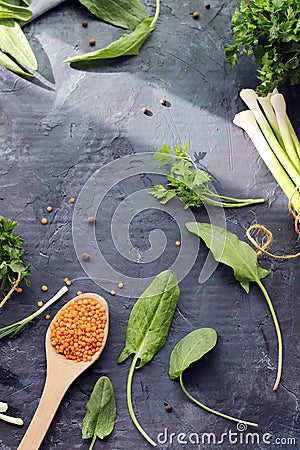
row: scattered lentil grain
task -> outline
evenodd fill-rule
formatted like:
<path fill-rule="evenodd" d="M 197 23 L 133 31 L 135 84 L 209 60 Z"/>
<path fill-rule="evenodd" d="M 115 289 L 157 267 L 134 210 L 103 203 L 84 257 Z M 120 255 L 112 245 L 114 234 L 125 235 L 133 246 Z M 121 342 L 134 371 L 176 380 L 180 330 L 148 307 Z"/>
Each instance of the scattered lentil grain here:
<path fill-rule="evenodd" d="M 83 292 L 81 291 L 77 291 L 76 295 L 78 296 L 83 294 Z"/>
<path fill-rule="evenodd" d="M 65 282 L 67 286 L 70 286 L 72 284 L 71 280 L 68 280 Z"/>
<path fill-rule="evenodd" d="M 41 288 L 42 291 L 46 292 L 48 289 L 49 288 L 45 285 L 44 284 Z"/>
<path fill-rule="evenodd" d="M 45 317 L 46 320 L 49 320 L 51 317 L 48 313 Z"/>
<path fill-rule="evenodd" d="M 96 39 L 95 38 L 91 38 L 89 41 L 89 45 L 91 46 L 95 46 L 96 42 Z"/>
<path fill-rule="evenodd" d="M 199 12 L 198 11 L 194 11 L 196 12 L 193 12 L 192 16 L 194 20 L 198 20 L 200 16 Z"/>
<path fill-rule="evenodd" d="M 118 282 L 118 288 L 121 289 L 125 286 L 124 285 L 121 281 L 119 284 Z"/>
<path fill-rule="evenodd" d="M 23 289 L 20 287 L 19 287 L 16 289 L 17 293 L 22 293 Z"/>
<path fill-rule="evenodd" d="M 48 220 L 46 218 L 42 218 L 41 221 L 42 224 L 44 225 L 48 223 Z"/>
<path fill-rule="evenodd" d="M 162 105 L 166 105 L 167 101 L 165 98 L 161 98 L 160 100 L 160 104 Z"/>
<path fill-rule="evenodd" d="M 96 219 L 94 216 L 89 216 L 88 218 L 88 222 L 92 224 L 93 223 L 95 223 Z"/>
<path fill-rule="evenodd" d="M 211 5 L 210 7 L 210 4 L 206 4 L 205 7 L 206 9 L 210 9 Z"/>
<path fill-rule="evenodd" d="M 88 261 L 90 259 L 90 255 L 86 252 L 82 254 L 82 258 L 84 261 Z"/>
<path fill-rule="evenodd" d="M 145 106 L 141 108 L 141 111 L 143 114 L 147 114 L 148 111 L 147 106 L 146 108 Z"/>
<path fill-rule="evenodd" d="M 87 28 L 88 24 L 88 21 L 87 20 L 83 20 L 82 22 L 82 26 L 85 28 Z"/>
<path fill-rule="evenodd" d="M 52 206 L 49 206 L 46 208 L 48 212 L 51 212 L 53 210 Z"/>
<path fill-rule="evenodd" d="M 70 198 L 69 202 L 70 200 L 70 203 L 74 203 L 75 202 L 75 198 L 71 197 L 73 198 Z"/>
<path fill-rule="evenodd" d="M 43 302 L 42 301 L 38 301 L 37 304 L 38 308 L 39 307 L 43 306 Z"/>
<path fill-rule="evenodd" d="M 177 247 L 181 246 L 181 242 L 180 241 L 176 241 L 175 244 Z"/>
<path fill-rule="evenodd" d="M 115 296 L 116 294 L 114 290 L 111 290 L 110 293 L 110 295 Z"/>

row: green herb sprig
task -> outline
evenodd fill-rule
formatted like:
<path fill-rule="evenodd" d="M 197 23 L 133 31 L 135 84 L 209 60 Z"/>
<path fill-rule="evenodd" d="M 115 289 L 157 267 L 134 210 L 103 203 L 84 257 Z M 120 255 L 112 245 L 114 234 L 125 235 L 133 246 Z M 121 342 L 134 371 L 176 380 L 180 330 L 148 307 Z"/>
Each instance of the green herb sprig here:
<path fill-rule="evenodd" d="M 25 266 L 21 258 L 22 258 L 24 251 L 22 246 L 24 241 L 22 237 L 18 236 L 13 233 L 19 222 L 0 216 L 0 290 L 5 291 L 10 290 L 1 302 L 0 304 L 0 308 L 3 307 L 6 302 L 11 296 L 14 291 L 22 280 L 29 286 L 29 278 L 31 274 L 30 265 Z"/>
<path fill-rule="evenodd" d="M 235 66 L 240 56 L 244 54 L 254 58 L 256 63 L 259 68 L 257 77 L 261 83 L 257 88 L 257 95 L 264 96 L 273 91 L 280 83 L 288 82 L 293 85 L 298 84 L 300 80 L 300 15 L 299 0 L 242 0 L 239 8 L 236 9 L 232 17 L 232 23 L 231 27 L 234 33 L 234 45 L 228 45 L 225 51 L 225 55 L 232 66 Z"/>
<path fill-rule="evenodd" d="M 240 199 L 219 195 L 213 192 L 208 185 L 214 180 L 205 170 L 199 169 L 189 154 L 189 142 L 187 142 L 184 147 L 178 146 L 175 147 L 175 153 L 173 153 L 169 145 L 164 144 L 161 149 L 154 154 L 154 158 L 160 162 L 159 167 L 169 164 L 171 161 L 170 173 L 166 176 L 168 183 L 167 188 L 162 185 L 156 185 L 147 192 L 159 200 L 161 204 L 166 204 L 176 195 L 185 205 L 185 210 L 189 207 L 199 207 L 203 204 L 227 208 L 236 208 L 264 202 L 264 199 Z"/>

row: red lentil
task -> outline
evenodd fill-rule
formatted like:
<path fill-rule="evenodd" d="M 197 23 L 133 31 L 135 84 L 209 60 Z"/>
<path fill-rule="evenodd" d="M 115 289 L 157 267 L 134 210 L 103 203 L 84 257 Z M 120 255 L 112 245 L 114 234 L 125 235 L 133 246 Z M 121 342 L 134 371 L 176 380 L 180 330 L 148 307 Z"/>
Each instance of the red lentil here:
<path fill-rule="evenodd" d="M 107 321 L 106 308 L 102 306 L 95 300 L 88 298 L 83 298 L 72 302 L 58 314 L 51 326 L 51 342 L 57 352 L 64 355 L 67 359 L 71 359 L 75 362 L 86 361 L 90 361 L 95 353 L 103 346 L 104 330 Z M 96 315 L 98 316 L 96 321 Z"/>
<path fill-rule="evenodd" d="M 23 289 L 20 287 L 19 287 L 16 289 L 17 293 L 22 293 Z"/>
<path fill-rule="evenodd" d="M 175 245 L 179 247 L 180 245 L 181 247 L 181 242 L 180 241 L 176 241 L 175 244 Z"/>
<path fill-rule="evenodd" d="M 48 212 L 51 212 L 53 210 L 52 206 L 49 206 L 46 208 Z"/>
<path fill-rule="evenodd" d="M 41 221 L 41 223 L 45 225 L 46 223 L 47 225 L 48 221 L 46 218 L 42 218 Z"/>
<path fill-rule="evenodd" d="M 49 288 L 45 285 L 44 284 L 41 288 L 42 291 L 46 292 L 48 289 Z"/>

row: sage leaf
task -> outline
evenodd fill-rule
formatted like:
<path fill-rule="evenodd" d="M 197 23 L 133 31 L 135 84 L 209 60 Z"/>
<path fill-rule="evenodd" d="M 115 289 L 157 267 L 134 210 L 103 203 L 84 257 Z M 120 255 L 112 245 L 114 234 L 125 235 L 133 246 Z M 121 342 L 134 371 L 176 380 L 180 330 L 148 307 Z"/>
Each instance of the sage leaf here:
<path fill-rule="evenodd" d="M 140 23 L 133 32 L 129 34 L 125 34 L 120 38 L 109 45 L 105 48 L 97 50 L 93 52 L 86 53 L 81 55 L 69 58 L 64 61 L 72 63 L 76 62 L 93 60 L 108 59 L 114 58 L 122 56 L 135 56 L 139 54 L 139 51 L 142 45 L 148 36 L 153 30 L 155 26 L 152 26 L 153 18 L 147 18 Z"/>
<path fill-rule="evenodd" d="M 93 448 L 96 438 L 103 439 L 107 436 L 110 435 L 114 427 L 116 416 L 116 405 L 113 387 L 109 378 L 103 375 L 96 383 L 89 399 L 86 405 L 86 414 L 82 423 L 82 438 L 87 439 L 92 438 L 92 442 L 89 450 Z"/>
<path fill-rule="evenodd" d="M 30 20 L 32 16 L 32 12 L 27 8 L 22 7 L 13 5 L 10 4 L 2 1 L 0 1 L 0 18 L 12 18 L 24 21 Z"/>
<path fill-rule="evenodd" d="M 244 421 L 222 413 L 212 409 L 201 403 L 188 392 L 183 382 L 183 373 L 192 363 L 197 361 L 200 359 L 213 348 L 214 348 L 217 342 L 217 334 L 215 330 L 211 328 L 202 328 L 193 331 L 187 335 L 176 344 L 170 356 L 170 365 L 169 374 L 171 379 L 179 378 L 181 388 L 188 398 L 196 404 L 205 410 L 221 417 L 236 422 L 242 422 L 247 425 L 254 426 L 258 426 L 256 423 Z"/>
<path fill-rule="evenodd" d="M 211 328 L 200 328 L 202 329 L 197 329 L 191 332 L 178 342 L 171 353 L 169 374 L 171 379 L 174 379 L 181 375 L 192 363 L 197 361 L 200 359 L 213 348 L 214 348 L 217 342 L 217 334 L 215 330 Z"/>
<path fill-rule="evenodd" d="M 168 333 L 177 304 L 180 292 L 176 275 L 170 270 L 166 270 L 158 275 L 140 297 L 132 308 L 126 332 L 125 347 L 118 359 L 118 363 L 125 361 L 130 355 L 134 354 L 127 380 L 127 402 L 130 415 L 135 426 L 146 440 L 153 446 L 157 445 L 150 437 L 141 426 L 136 417 L 133 409 L 132 400 L 132 382 L 135 369 L 142 367 L 153 358 L 156 353 L 163 347 L 167 339 Z"/>
<path fill-rule="evenodd" d="M 27 39 L 20 26 L 17 22 L 11 19 L 0 19 L 0 47 L 1 51 L 5 53 L 12 57 L 21 65 L 32 70 L 37 70 L 37 62 L 34 54 Z"/>
<path fill-rule="evenodd" d="M 167 339 L 169 329 L 176 307 L 180 292 L 176 275 L 170 270 L 166 270 L 158 275 L 136 302 L 131 312 L 126 332 L 125 347 L 118 359 L 118 363 L 125 361 L 130 355 L 135 354 L 140 364 L 135 368 L 140 368 L 150 361 L 154 356 L 164 345 Z"/>
<path fill-rule="evenodd" d="M 79 0 L 92 14 L 104 21 L 119 27 L 132 30 L 142 21 L 148 17 L 146 9 L 136 0 Z"/>
<path fill-rule="evenodd" d="M 211 251 L 215 259 L 231 267 L 234 271 L 234 276 L 240 283 L 247 293 L 249 292 L 249 286 L 250 282 L 256 282 L 263 294 L 267 302 L 273 321 L 277 337 L 278 351 L 278 357 L 277 374 L 273 389 L 275 392 L 279 385 L 281 377 L 283 361 L 283 346 L 281 332 L 276 313 L 269 295 L 261 280 L 270 274 L 271 272 L 262 268 L 258 265 L 258 256 L 254 249 L 248 244 L 242 241 L 234 234 L 216 225 L 204 223 L 189 222 L 185 224 L 189 231 L 203 239 L 206 245 Z"/>
<path fill-rule="evenodd" d="M 187 230 L 200 237 L 211 251 L 216 260 L 230 266 L 234 271 L 234 276 L 240 283 L 246 292 L 249 293 L 249 288 L 250 282 L 257 282 L 270 274 L 271 272 L 258 266 L 258 256 L 254 249 L 248 244 L 240 240 L 236 235 L 221 227 L 205 223 L 190 222 L 186 224 Z"/>

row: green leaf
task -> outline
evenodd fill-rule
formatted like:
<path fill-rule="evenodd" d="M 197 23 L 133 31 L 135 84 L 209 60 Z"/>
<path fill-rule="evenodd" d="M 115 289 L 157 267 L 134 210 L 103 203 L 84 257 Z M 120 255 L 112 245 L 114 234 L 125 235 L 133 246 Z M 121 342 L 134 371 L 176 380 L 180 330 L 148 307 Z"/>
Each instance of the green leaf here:
<path fill-rule="evenodd" d="M 32 13 L 29 9 L 22 7 L 11 5 L 8 3 L 4 2 L 0 0 L 0 18 L 11 18 L 20 20 L 25 21 L 30 20 L 31 16 L 32 18 Z"/>
<path fill-rule="evenodd" d="M 147 12 L 143 6 L 136 0 L 79 0 L 92 14 L 101 19 L 116 26 L 131 30 L 133 30 L 142 21 L 148 17 Z"/>
<path fill-rule="evenodd" d="M 86 414 L 82 423 L 82 438 L 85 439 L 93 438 L 90 449 L 92 449 L 95 442 L 96 438 L 103 439 L 107 436 L 110 435 L 114 427 L 116 416 L 116 405 L 113 387 L 108 377 L 102 376 L 96 383 L 89 399 L 86 405 Z"/>
<path fill-rule="evenodd" d="M 177 304 L 180 292 L 176 275 L 171 270 L 167 270 L 160 273 L 153 281 L 136 302 L 131 312 L 126 332 L 125 347 L 118 359 L 118 363 L 125 361 L 130 355 L 135 354 L 139 362 L 138 368 L 142 367 L 151 360 L 154 356 L 164 345 L 166 341 L 171 323 Z"/>
<path fill-rule="evenodd" d="M 215 330 L 211 328 L 202 328 L 193 331 L 187 335 L 177 343 L 172 352 L 170 358 L 170 365 L 169 374 L 171 379 L 175 379 L 183 373 L 192 363 L 197 361 L 200 359 L 213 348 L 214 348 L 217 342 L 217 334 Z"/>
<path fill-rule="evenodd" d="M 239 239 L 236 235 L 225 229 L 216 225 L 204 223 L 188 222 L 186 225 L 188 231 L 200 237 L 211 251 L 216 260 L 229 266 L 234 270 L 234 276 L 240 283 L 247 293 L 249 292 L 249 286 L 250 282 L 259 282 L 259 280 L 268 276 L 271 272 L 258 266 L 258 256 L 254 249 L 249 245 Z"/>
<path fill-rule="evenodd" d="M 0 49 L 12 57 L 21 65 L 33 70 L 37 70 L 37 63 L 36 59 L 27 39 L 20 26 L 17 22 L 11 19 L 0 19 Z"/>
<path fill-rule="evenodd" d="M 155 28 L 151 25 L 153 18 L 147 18 L 137 26 L 133 32 L 129 34 L 124 34 L 122 37 L 115 41 L 105 48 L 91 52 L 67 59 L 64 61 L 72 63 L 76 62 L 93 60 L 106 59 L 114 58 L 122 56 L 135 56 L 139 54 L 139 51 L 142 45 L 148 36 L 153 30 Z"/>
<path fill-rule="evenodd" d="M 154 156 L 155 160 L 160 161 L 159 168 L 169 163 L 172 158 L 172 151 L 170 146 L 166 144 L 163 144 L 162 148 L 158 151 L 155 152 Z"/>
<path fill-rule="evenodd" d="M 32 76 L 32 74 L 28 72 L 26 72 L 22 69 L 8 56 L 4 53 L 0 51 L 0 64 L 15 73 L 26 76 Z"/>

